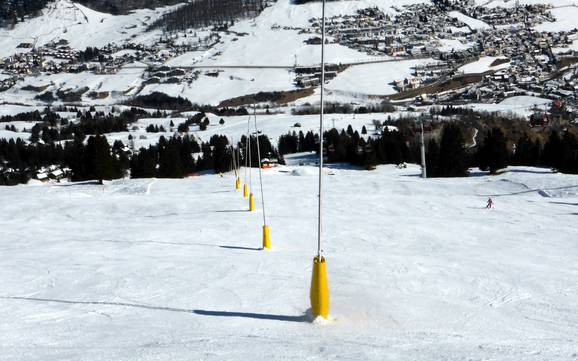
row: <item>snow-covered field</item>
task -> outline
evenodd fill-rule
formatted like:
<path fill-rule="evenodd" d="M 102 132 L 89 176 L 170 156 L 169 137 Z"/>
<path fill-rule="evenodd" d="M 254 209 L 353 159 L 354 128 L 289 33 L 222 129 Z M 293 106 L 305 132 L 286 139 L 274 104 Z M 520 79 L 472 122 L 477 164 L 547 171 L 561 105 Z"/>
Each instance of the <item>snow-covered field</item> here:
<path fill-rule="evenodd" d="M 422 59 L 418 60 L 410 60 L 354 66 L 349 68 L 344 71 L 327 85 L 327 89 L 345 93 L 371 95 L 390 95 L 396 93 L 393 83 L 396 80 L 402 80 L 412 77 L 413 73 L 412 69 L 417 65 L 424 65 L 428 63 L 434 63 L 434 59 Z"/>
<path fill-rule="evenodd" d="M 145 95 L 155 92 L 161 92 L 175 97 L 179 96 L 184 97 L 198 104 L 211 104 L 216 105 L 225 100 L 245 95 L 258 93 L 261 91 L 276 91 L 293 90 L 297 87 L 293 84 L 294 78 L 294 74 L 287 69 L 227 69 L 220 72 L 217 77 L 208 76 L 203 74 L 195 81 L 190 84 L 159 84 L 147 85 L 140 94 Z"/>
<path fill-rule="evenodd" d="M 497 60 L 505 60 L 501 57 L 496 57 L 486 56 L 482 57 L 476 61 L 467 64 L 459 68 L 458 71 L 462 72 L 466 74 L 478 74 L 483 73 L 489 71 L 495 71 L 507 68 L 510 66 L 510 62 L 508 62 L 493 66 L 491 65 Z"/>
<path fill-rule="evenodd" d="M 464 14 L 458 11 L 452 11 L 448 13 L 449 16 L 465 24 L 472 30 L 485 30 L 491 28 L 491 26 L 484 22 L 480 20 L 475 19 Z"/>
<path fill-rule="evenodd" d="M 467 106 L 477 111 L 494 112 L 505 114 L 511 114 L 524 117 L 529 117 L 534 112 L 536 107 L 542 110 L 550 106 L 552 102 L 551 100 L 537 97 L 527 96 L 514 96 L 506 99 L 499 103 L 493 104 L 471 104 Z"/>
<path fill-rule="evenodd" d="M 539 25 L 534 28 L 539 31 L 546 31 L 550 32 L 561 31 L 570 31 L 577 28 L 577 24 L 575 20 L 578 15 L 578 2 L 574 1 L 574 4 L 562 5 L 554 9 L 552 9 L 552 13 L 556 19 L 556 21 L 552 23 L 544 23 Z"/>
<path fill-rule="evenodd" d="M 419 179 L 417 166 L 402 170 L 386 165 L 373 172 L 336 168 L 327 171 L 324 252 L 327 257 L 333 320 L 325 324 L 310 324 L 306 317 L 312 258 L 316 242 L 316 169 L 304 167 L 267 170 L 264 175 L 267 218 L 272 232 L 272 251 L 259 251 L 262 225 L 259 190 L 255 186 L 258 208 L 253 214 L 246 211 L 247 203 L 233 187 L 233 176 L 206 175 L 182 180 L 124 180 L 100 185 L 76 184 L 0 187 L 1 220 L 0 257 L 0 360 L 261 360 L 270 359 L 313 360 L 576 360 L 578 353 L 578 271 L 575 221 L 578 216 L 578 176 L 551 174 L 543 169 L 517 168 L 502 176 L 475 176 L 465 179 Z M 482 209 L 489 195 L 495 200 L 495 210 Z"/>
<path fill-rule="evenodd" d="M 0 57 L 10 56 L 18 52 L 17 46 L 22 43 L 31 43 L 37 46 L 41 46 L 57 39 L 67 39 L 72 47 L 83 51 L 88 46 L 102 47 L 111 42 L 121 43 L 129 39 L 134 42 L 146 42 L 159 36 L 160 32 L 144 32 L 148 26 L 171 8 L 150 9 L 138 10 L 128 15 L 116 16 L 95 11 L 82 5 L 69 0 L 57 0 L 46 7 L 40 16 L 32 18 L 22 23 L 17 24 L 13 30 L 0 29 Z"/>

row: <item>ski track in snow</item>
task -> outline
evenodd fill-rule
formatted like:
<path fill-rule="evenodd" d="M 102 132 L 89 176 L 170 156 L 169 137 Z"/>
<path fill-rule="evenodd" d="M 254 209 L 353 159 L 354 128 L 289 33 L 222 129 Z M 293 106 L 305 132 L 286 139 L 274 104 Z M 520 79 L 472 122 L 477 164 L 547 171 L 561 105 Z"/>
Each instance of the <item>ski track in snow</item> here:
<path fill-rule="evenodd" d="M 316 170 L 308 167 L 289 167 L 263 172 L 273 248 L 270 252 L 261 251 L 261 212 L 247 213 L 247 203 L 233 187 L 234 178 L 206 175 L 180 180 L 120 180 L 99 185 L 88 183 L 0 188 L 0 200 L 4 216 L 0 221 L 0 266 L 2 277 L 0 284 L 0 360 L 26 360 L 37 357 L 44 360 L 313 359 L 488 360 L 573 360 L 578 352 L 578 326 L 575 221 L 578 214 L 578 177 L 532 168 L 513 168 L 499 176 L 476 176 L 460 179 L 419 179 L 419 167 L 411 165 L 405 170 L 386 165 L 369 172 L 333 166 L 326 182 L 324 253 L 327 257 L 332 302 L 331 321 L 306 323 L 311 263 L 315 250 Z M 487 194 L 499 194 L 491 211 L 483 209 Z M 557 198 L 544 198 L 536 190 L 545 190 Z"/>

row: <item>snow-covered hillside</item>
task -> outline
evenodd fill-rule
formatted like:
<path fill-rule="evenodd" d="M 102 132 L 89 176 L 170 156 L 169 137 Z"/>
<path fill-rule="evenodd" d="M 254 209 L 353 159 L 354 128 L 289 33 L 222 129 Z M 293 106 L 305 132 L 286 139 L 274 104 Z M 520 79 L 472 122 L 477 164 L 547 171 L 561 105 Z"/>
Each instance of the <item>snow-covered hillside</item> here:
<path fill-rule="evenodd" d="M 69 0 L 56 0 L 44 9 L 40 16 L 30 18 L 10 29 L 0 29 L 0 56 L 7 62 L 0 73 L 0 102 L 35 108 L 49 105 L 100 105 L 123 104 L 135 97 L 160 92 L 176 97 L 181 96 L 196 104 L 221 105 L 225 101 L 262 92 L 288 92 L 312 87 L 297 96 L 303 98 L 281 103 L 284 108 L 319 102 L 319 85 L 315 78 L 320 61 L 319 29 L 316 23 L 321 13 L 321 4 L 315 1 L 299 5 L 289 0 L 274 1 L 255 18 L 239 20 L 225 30 L 212 28 L 192 29 L 164 33 L 148 27 L 173 8 L 145 9 L 118 16 L 95 11 Z M 509 49 L 500 49 L 491 41 L 521 36 L 512 48 L 546 42 L 557 53 L 571 54 L 576 48 L 576 33 L 530 40 L 515 29 L 512 34 L 482 35 L 488 31 L 509 29 L 509 25 L 490 25 L 494 14 L 486 19 L 487 23 L 457 10 L 433 16 L 430 24 L 396 21 L 404 14 L 423 19 L 416 5 L 434 11 L 431 0 L 356 0 L 352 1 L 331 1 L 326 5 L 329 25 L 340 31 L 328 35 L 325 61 L 340 67 L 327 79 L 328 100 L 357 105 L 380 101 L 401 91 L 408 91 L 401 99 L 406 102 L 420 102 L 415 98 L 425 93 L 433 103 L 436 95 L 441 94 L 441 103 L 456 99 L 457 103 L 470 102 L 469 98 L 460 98 L 462 93 L 475 94 L 477 88 L 482 88 L 482 103 L 494 105 L 512 94 L 539 95 L 551 99 L 561 96 L 555 91 L 562 87 L 563 92 L 575 92 L 573 74 L 568 68 L 569 83 L 543 84 L 548 79 L 562 76 L 545 65 L 552 60 L 544 54 L 523 60 L 538 62 L 531 67 L 519 65 L 523 54 L 499 54 Z M 531 29 L 548 32 L 572 31 L 578 4 L 575 0 L 525 0 L 518 2 L 506 0 L 479 1 L 475 3 L 487 9 L 512 8 L 518 3 L 522 5 L 550 4 L 554 7 L 537 11 L 532 18 L 538 19 Z M 462 74 L 501 71 L 505 73 L 502 80 L 484 80 L 447 91 L 439 83 Z M 88 46 L 99 48 L 106 61 L 88 60 L 80 66 L 77 54 Z M 402 38 L 401 50 L 384 49 L 385 45 L 399 40 L 400 33 Z M 415 33 L 421 28 L 437 28 L 433 33 Z M 541 83 L 537 90 L 527 90 L 528 84 Z M 506 59 L 504 63 L 492 66 L 495 59 Z M 483 52 L 476 50 L 480 42 L 486 46 Z M 371 16 L 364 14 L 366 10 L 378 13 Z M 387 27 L 378 22 L 388 18 Z M 348 43 L 348 35 L 356 40 Z"/>
<path fill-rule="evenodd" d="M 574 360 L 578 352 L 578 277 L 575 220 L 578 215 L 578 178 L 530 168 L 516 168 L 501 176 L 475 176 L 465 179 L 420 180 L 417 166 L 402 171 L 388 165 L 371 172 L 338 168 L 328 169 L 324 253 L 328 260 L 333 320 L 325 324 L 310 324 L 306 317 L 312 258 L 316 248 L 316 169 L 304 167 L 267 170 L 264 175 L 267 217 L 272 233 L 272 251 L 261 251 L 261 209 L 258 188 L 254 185 L 259 207 L 253 214 L 246 211 L 247 203 L 235 189 L 233 176 L 206 175 L 182 180 L 124 180 L 100 185 L 70 184 L 1 188 L 0 287 L 0 352 L 2 360 L 269 360 L 273 359 L 414 360 Z M 483 209 L 488 196 L 494 198 L 495 210 Z"/>
<path fill-rule="evenodd" d="M 170 8 L 151 10 L 138 10 L 129 15 L 114 16 L 109 14 L 97 12 L 82 5 L 69 0 L 57 0 L 53 3 L 49 3 L 40 16 L 34 17 L 16 25 L 15 29 L 0 29 L 0 57 L 6 57 L 18 52 L 17 46 L 22 43 L 30 42 L 39 47 L 52 41 L 60 39 L 68 40 L 73 48 L 84 50 L 87 46 L 100 47 L 114 42 L 121 43 L 131 38 L 134 42 L 136 37 L 149 37 L 158 36 L 157 32 L 146 33 L 147 26 L 157 19 Z"/>

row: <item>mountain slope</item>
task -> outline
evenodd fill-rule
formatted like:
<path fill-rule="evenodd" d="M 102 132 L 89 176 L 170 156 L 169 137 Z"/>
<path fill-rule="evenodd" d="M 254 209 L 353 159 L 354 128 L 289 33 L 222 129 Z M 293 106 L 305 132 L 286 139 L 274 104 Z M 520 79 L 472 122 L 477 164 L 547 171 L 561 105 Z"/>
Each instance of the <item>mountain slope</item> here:
<path fill-rule="evenodd" d="M 578 351 L 577 269 L 574 260 L 577 249 L 574 226 L 578 193 L 576 176 L 552 174 L 539 169 L 516 168 L 507 174 L 456 179 L 419 179 L 417 166 L 402 171 L 389 166 L 371 172 L 343 169 L 327 169 L 324 247 L 330 284 L 333 320 L 324 325 L 305 322 L 312 260 L 316 245 L 316 168 L 300 167 L 266 171 L 264 176 L 267 218 L 272 231 L 272 251 L 260 251 L 262 218 L 256 172 L 252 176 L 258 207 L 254 214 L 246 212 L 247 203 L 233 187 L 233 176 L 206 175 L 182 180 L 123 180 L 102 186 L 86 184 L 0 188 L 4 214 L 2 219 L 0 303 L 3 320 L 0 325 L 2 357 L 11 360 L 174 360 L 179 359 L 230 360 L 311 359 L 382 360 L 386 358 L 402 360 L 572 360 Z M 482 209 L 489 195 L 494 199 L 495 210 Z"/>

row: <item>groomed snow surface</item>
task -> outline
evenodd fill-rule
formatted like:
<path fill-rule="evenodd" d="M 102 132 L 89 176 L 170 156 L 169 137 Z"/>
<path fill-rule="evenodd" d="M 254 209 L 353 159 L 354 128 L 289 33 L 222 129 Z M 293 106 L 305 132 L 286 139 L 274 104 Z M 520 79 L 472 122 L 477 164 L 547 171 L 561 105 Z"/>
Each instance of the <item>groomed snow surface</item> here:
<path fill-rule="evenodd" d="M 247 202 L 233 188 L 234 176 L 205 175 L 181 180 L 119 180 L 101 185 L 73 184 L 1 187 L 0 288 L 0 355 L 2 360 L 316 360 L 575 360 L 578 354 L 578 280 L 576 224 L 578 213 L 578 176 L 554 174 L 542 169 L 516 168 L 502 176 L 476 175 L 465 179 L 421 179 L 416 165 L 403 170 L 387 165 L 370 172 L 336 167 L 327 170 L 324 249 L 328 262 L 332 321 L 316 325 L 306 321 L 312 259 L 316 245 L 316 169 L 284 167 L 264 172 L 266 209 L 272 236 L 272 251 L 260 251 L 262 213 L 258 188 L 253 183 L 258 209 L 253 213 L 246 212 Z M 483 209 L 489 196 L 493 197 L 496 209 Z"/>

